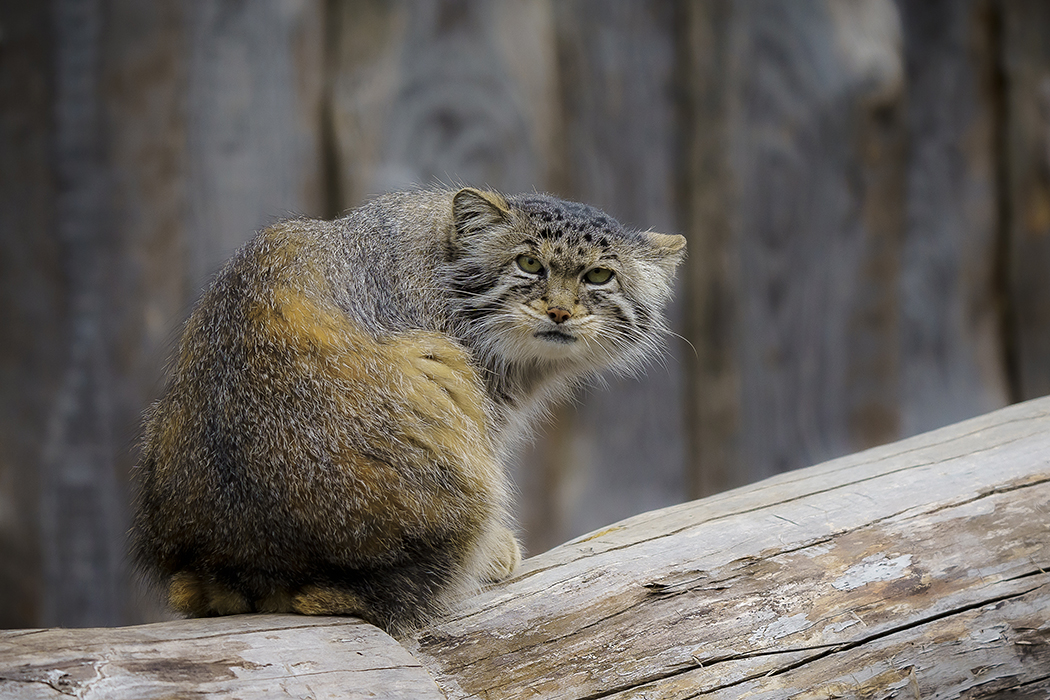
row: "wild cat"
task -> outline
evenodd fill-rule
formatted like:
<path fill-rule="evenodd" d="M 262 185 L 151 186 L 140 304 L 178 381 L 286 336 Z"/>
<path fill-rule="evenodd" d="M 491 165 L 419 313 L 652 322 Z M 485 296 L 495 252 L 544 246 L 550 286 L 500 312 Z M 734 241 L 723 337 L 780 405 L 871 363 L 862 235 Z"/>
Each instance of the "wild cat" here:
<path fill-rule="evenodd" d="M 507 456 L 544 407 L 603 370 L 629 371 L 651 358 L 665 330 L 663 311 L 687 241 L 681 236 L 630 230 L 595 208 L 536 193 L 516 196 L 464 187 L 385 194 L 336 221 L 293 219 L 276 224 L 253 239 L 226 264 L 193 311 L 178 347 L 168 389 L 146 414 L 132 545 L 136 561 L 167 589 L 172 607 L 195 616 L 261 611 L 357 615 L 397 634 L 421 623 L 481 582 L 497 580 L 511 573 L 522 557 L 508 514 Z"/>

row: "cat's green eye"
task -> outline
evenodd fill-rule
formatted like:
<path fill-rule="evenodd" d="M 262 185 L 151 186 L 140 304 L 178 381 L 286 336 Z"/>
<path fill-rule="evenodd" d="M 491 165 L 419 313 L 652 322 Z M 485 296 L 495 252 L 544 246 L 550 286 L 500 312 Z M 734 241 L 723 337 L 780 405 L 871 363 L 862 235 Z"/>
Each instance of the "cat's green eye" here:
<path fill-rule="evenodd" d="M 613 277 L 613 271 L 607 268 L 593 268 L 587 272 L 584 276 L 585 281 L 591 284 L 601 285 L 606 283 Z"/>
<path fill-rule="evenodd" d="M 519 255 L 516 260 L 519 268 L 528 273 L 533 274 L 537 274 L 541 272 L 543 268 L 543 264 L 536 259 L 527 255 Z"/>

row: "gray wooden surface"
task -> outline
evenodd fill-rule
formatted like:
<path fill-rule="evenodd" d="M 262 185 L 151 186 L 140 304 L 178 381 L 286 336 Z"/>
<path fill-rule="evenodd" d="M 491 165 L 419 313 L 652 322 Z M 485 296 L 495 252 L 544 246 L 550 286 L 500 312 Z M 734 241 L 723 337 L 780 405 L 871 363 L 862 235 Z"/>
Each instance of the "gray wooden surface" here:
<path fill-rule="evenodd" d="M 57 391 L 45 421 L 46 428 L 39 465 L 39 540 L 41 567 L 41 619 L 52 624 L 66 619 L 81 624 L 100 624 L 119 615 L 119 603 L 127 588 L 121 572 L 124 492 L 112 460 L 118 449 L 114 433 L 115 369 L 110 338 L 106 332 L 110 284 L 117 262 L 107 253 L 120 248 L 112 231 L 113 213 L 107 191 L 112 176 L 104 146 L 107 106 L 102 88 L 106 68 L 101 14 L 92 0 L 60 0 L 51 5 L 50 27 L 54 40 L 51 118 L 52 122 L 51 163 L 56 186 L 51 206 L 53 215 L 51 235 L 57 246 L 62 285 L 59 294 L 66 346 L 55 370 Z"/>
<path fill-rule="evenodd" d="M 426 670 L 398 642 L 375 627 L 359 621 L 338 618 L 265 615 L 177 621 L 109 630 L 25 630 L 0 634 L 0 698 L 38 700 L 77 697 L 86 700 L 141 700 L 194 697 L 279 698 L 382 698 L 410 700 L 440 699 L 444 697 Z"/>
<path fill-rule="evenodd" d="M 748 2 L 735 5 L 729 24 L 731 63 L 728 82 L 729 160 L 736 196 L 731 208 L 739 276 L 734 294 L 738 310 L 737 341 L 741 397 L 739 419 L 743 436 L 734 474 L 738 484 L 894 438 L 898 433 L 896 294 L 897 238 L 901 227 L 902 133 L 898 112 L 904 81 L 897 14 L 891 1 L 874 0 L 868 3 L 802 2 Z"/>
<path fill-rule="evenodd" d="M 324 212 L 326 190 L 322 181 L 321 116 L 325 37 L 323 23 L 324 3 L 319 0 L 265 0 L 249 3 L 204 0 L 187 6 L 185 21 L 187 56 L 183 103 L 186 113 L 184 186 L 186 190 L 184 244 L 188 297 L 193 300 L 224 260 L 250 236 L 276 220 L 293 214 L 320 215 Z"/>
<path fill-rule="evenodd" d="M 689 237 L 682 302 L 684 336 L 690 340 L 695 360 L 686 375 L 686 421 L 688 453 L 686 481 L 690 497 L 715 494 L 737 485 L 746 478 L 739 467 L 742 441 L 740 353 L 738 290 L 741 284 L 738 247 L 732 210 L 738 200 L 727 145 L 731 130 L 730 98 L 723 84 L 734 62 L 731 51 L 732 35 L 729 30 L 734 4 L 728 0 L 715 0 L 711 2 L 686 4 L 678 18 L 682 46 L 678 49 L 683 72 L 681 121 L 686 125 L 704 125 L 700 128 L 683 128 L 681 165 L 682 179 L 679 206 Z"/>
<path fill-rule="evenodd" d="M 0 632 L 0 697 L 296 697 L 599 698 L 747 698 L 800 697 L 1043 698 L 1050 689 L 1050 511 L 1050 396 L 690 503 L 645 513 L 603 528 L 525 561 L 512 578 L 461 602 L 450 614 L 398 643 L 375 628 L 352 619 L 287 616 L 236 616 L 100 630 L 29 630 Z"/>
<path fill-rule="evenodd" d="M 259 1 L 50 0 L 0 3 L 0 353 L 0 626 L 117 624 L 158 618 L 157 603 L 134 583 L 122 554 L 140 411 L 160 392 L 170 345 L 207 277 L 255 230 L 288 213 L 333 216 L 381 191 L 438 180 L 553 193 L 590 201 L 631 225 L 687 235 L 690 247 L 672 310 L 677 337 L 641 380 L 613 379 L 562 408 L 514 468 L 523 535 L 532 553 L 629 514 L 705 495 L 1050 392 L 1050 183 L 1049 12 L 1039 0 L 708 0 L 537 0 Z"/>
<path fill-rule="evenodd" d="M 40 621 L 42 574 L 39 534 L 41 447 L 45 442 L 47 418 L 58 396 L 58 372 L 68 342 L 64 321 L 61 289 L 55 280 L 61 279 L 58 245 L 52 234 L 54 187 L 49 159 L 51 146 L 50 45 L 46 32 L 48 9 L 43 3 L 10 3 L 0 8 L 3 59 L 0 63 L 0 263 L 0 345 L 0 563 L 0 627 L 26 626 Z"/>
<path fill-rule="evenodd" d="M 1011 0 L 1004 3 L 999 40 L 1001 44 L 1004 90 L 1002 110 L 1007 124 L 1002 143 L 1006 156 L 1003 162 L 1002 184 L 1006 193 L 1002 203 L 1005 231 L 1005 276 L 1009 354 L 1008 362 L 1016 392 L 1023 398 L 1050 394 L 1050 277 L 1045 273 L 1050 267 L 1050 42 L 1046 38 L 1050 30 L 1050 6 L 1038 0 Z"/>
<path fill-rule="evenodd" d="M 1002 138 L 996 58 L 1003 39 L 989 20 L 992 3 L 982 0 L 959 2 L 931 2 L 905 0 L 900 3 L 904 32 L 904 55 L 908 76 L 906 115 L 910 140 L 907 162 L 907 219 L 903 234 L 900 277 L 901 429 L 907 435 L 937 427 L 948 417 L 957 420 L 1005 404 L 1011 395 L 1005 338 L 1006 324 L 1002 311 L 1001 208 L 998 201 L 997 138 Z"/>

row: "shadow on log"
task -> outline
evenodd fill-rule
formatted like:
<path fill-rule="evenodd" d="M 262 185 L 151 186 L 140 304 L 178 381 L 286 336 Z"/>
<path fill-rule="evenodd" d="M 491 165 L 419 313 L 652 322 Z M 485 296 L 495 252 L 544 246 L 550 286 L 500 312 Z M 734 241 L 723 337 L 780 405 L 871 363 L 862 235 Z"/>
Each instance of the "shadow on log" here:
<path fill-rule="evenodd" d="M 399 643 L 374 627 L 352 619 L 260 615 L 172 622 L 113 629 L 25 630 L 0 633 L 0 697 L 37 698 L 283 697 L 498 698 L 1046 698 L 1050 693 L 1050 396 L 919 436 L 787 474 L 700 501 L 640 515 L 527 560 L 514 578 L 462 603 L 453 615 Z"/>

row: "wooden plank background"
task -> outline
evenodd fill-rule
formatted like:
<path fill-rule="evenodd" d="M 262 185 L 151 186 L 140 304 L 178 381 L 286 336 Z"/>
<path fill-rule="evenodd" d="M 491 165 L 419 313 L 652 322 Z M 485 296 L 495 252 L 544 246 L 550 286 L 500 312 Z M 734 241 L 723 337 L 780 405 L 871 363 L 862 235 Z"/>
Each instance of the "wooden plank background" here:
<path fill-rule="evenodd" d="M 1040 0 L 517 0 L 498 4 L 475 0 L 193 0 L 49 0 L 37 3 L 0 3 L 0 459 L 0 626 L 105 625 L 156 619 L 164 614 L 128 572 L 122 549 L 139 414 L 162 387 L 164 362 L 182 322 L 210 273 L 255 230 L 288 213 L 331 217 L 382 191 L 437 181 L 549 192 L 594 203 L 630 225 L 686 234 L 690 251 L 671 311 L 677 336 L 641 380 L 612 378 L 561 409 L 514 470 L 525 542 L 533 553 L 627 515 L 715 492 L 1050 392 L 1050 12 Z"/>

